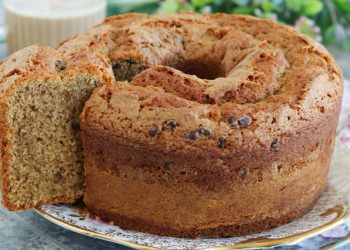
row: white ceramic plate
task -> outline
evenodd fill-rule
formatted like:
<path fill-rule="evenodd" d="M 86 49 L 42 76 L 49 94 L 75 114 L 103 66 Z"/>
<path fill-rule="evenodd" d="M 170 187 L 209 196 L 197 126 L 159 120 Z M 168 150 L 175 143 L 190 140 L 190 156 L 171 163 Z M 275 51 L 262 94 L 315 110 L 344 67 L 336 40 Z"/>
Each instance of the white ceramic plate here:
<path fill-rule="evenodd" d="M 294 244 L 309 237 L 319 234 L 343 222 L 350 217 L 350 153 L 341 142 L 337 141 L 329 175 L 329 184 L 327 190 L 323 195 L 313 210 L 301 218 L 280 227 L 259 233 L 241 237 L 220 238 L 206 239 L 185 239 L 170 237 L 164 237 L 132 231 L 124 230 L 116 226 L 112 225 L 90 218 L 81 204 L 69 205 L 64 204 L 50 205 L 43 206 L 37 209 L 37 212 L 54 223 L 65 228 L 85 235 L 110 241 L 140 249 L 229 249 L 236 248 L 272 246 L 286 244 Z"/>

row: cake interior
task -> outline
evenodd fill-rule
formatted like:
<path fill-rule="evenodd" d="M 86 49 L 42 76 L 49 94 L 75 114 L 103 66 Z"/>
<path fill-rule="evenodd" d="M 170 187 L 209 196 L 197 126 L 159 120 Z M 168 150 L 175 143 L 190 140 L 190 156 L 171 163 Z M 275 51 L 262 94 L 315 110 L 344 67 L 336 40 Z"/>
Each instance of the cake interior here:
<path fill-rule="evenodd" d="M 98 77 L 87 74 L 67 74 L 63 76 L 35 78 L 20 83 L 14 88 L 8 98 L 8 109 L 7 121 L 12 132 L 5 135 L 10 148 L 4 153 L 10 155 L 4 159 L 12 159 L 8 166 L 4 171 L 8 171 L 8 178 L 5 192 L 4 203 L 11 209 L 29 208 L 44 203 L 55 202 L 55 200 L 71 202 L 83 194 L 83 169 L 82 148 L 79 125 L 79 115 L 85 102 L 89 97 L 92 91 L 96 86 L 101 85 L 101 81 Z"/>

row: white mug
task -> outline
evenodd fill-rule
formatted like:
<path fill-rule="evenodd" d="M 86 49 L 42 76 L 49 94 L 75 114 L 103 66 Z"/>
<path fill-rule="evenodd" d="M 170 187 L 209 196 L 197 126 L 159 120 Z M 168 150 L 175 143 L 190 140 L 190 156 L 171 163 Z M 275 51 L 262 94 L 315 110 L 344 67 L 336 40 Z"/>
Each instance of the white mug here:
<path fill-rule="evenodd" d="M 45 45 L 56 47 L 60 42 L 69 37 L 86 30 L 91 27 L 103 21 L 106 15 L 106 0 L 4 0 L 4 5 L 6 20 L 8 49 L 10 54 L 27 46 L 34 44 Z"/>

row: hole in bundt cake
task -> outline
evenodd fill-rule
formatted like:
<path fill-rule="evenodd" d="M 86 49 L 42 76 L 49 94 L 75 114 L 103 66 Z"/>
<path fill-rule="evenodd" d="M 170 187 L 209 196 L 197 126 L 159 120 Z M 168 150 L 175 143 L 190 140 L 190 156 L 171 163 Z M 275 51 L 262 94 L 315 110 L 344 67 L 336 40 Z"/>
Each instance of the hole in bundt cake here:
<path fill-rule="evenodd" d="M 222 67 L 221 62 L 206 59 L 206 60 L 185 61 L 177 66 L 175 68 L 185 73 L 186 74 L 194 75 L 202 79 L 212 80 L 221 77 L 225 77 L 225 73 L 223 68 Z"/>
<path fill-rule="evenodd" d="M 165 66 L 169 66 L 179 70 L 186 74 L 194 75 L 198 77 L 198 78 L 212 80 L 221 77 L 225 77 L 225 73 L 222 67 L 220 62 L 206 60 L 206 61 L 195 60 L 197 61 L 191 61 L 179 62 L 173 65 L 162 65 Z M 119 60 L 115 61 L 112 66 L 114 76 L 117 81 L 132 81 L 133 77 L 147 68 L 145 64 L 141 62 L 132 59 L 128 59 L 123 61 Z"/>
<path fill-rule="evenodd" d="M 112 64 L 112 68 L 114 76 L 117 81 L 130 81 L 136 75 L 146 69 L 144 63 L 131 59 L 128 59 L 124 60 L 118 60 L 116 61 Z"/>

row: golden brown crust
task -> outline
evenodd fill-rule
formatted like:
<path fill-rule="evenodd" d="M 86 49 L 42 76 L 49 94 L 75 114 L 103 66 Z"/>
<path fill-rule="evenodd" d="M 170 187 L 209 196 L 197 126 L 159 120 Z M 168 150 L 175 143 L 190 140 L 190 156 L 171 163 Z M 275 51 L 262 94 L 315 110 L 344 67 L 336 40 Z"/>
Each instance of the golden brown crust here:
<path fill-rule="evenodd" d="M 333 60 L 321 46 L 292 29 L 273 22 L 244 16 L 216 15 L 204 17 L 199 15 L 183 14 L 185 15 L 162 15 L 151 18 L 145 18 L 127 28 L 125 32 L 129 32 L 128 40 L 132 49 L 119 48 L 114 52 L 132 57 L 136 54 L 142 55 L 150 67 L 136 76 L 131 82 L 131 86 L 124 85 L 104 87 L 90 100 L 88 106 L 98 105 L 103 117 L 89 117 L 89 107 L 81 118 L 88 120 L 91 126 L 107 126 L 117 134 L 123 134 L 128 124 L 133 123 L 133 133 L 128 135 L 128 140 L 170 150 L 185 146 L 186 150 L 205 150 L 208 146 L 222 156 L 238 147 L 247 150 L 255 144 L 268 148 L 276 139 L 280 140 L 284 134 L 293 133 L 297 128 L 306 127 L 330 114 L 338 112 L 342 93 L 342 76 Z M 226 51 L 226 47 L 233 42 L 239 43 L 232 53 L 238 58 L 230 58 L 222 67 L 227 69 L 226 77 L 212 80 L 201 79 L 166 66 L 153 66 L 152 60 L 162 60 L 162 55 L 168 55 L 164 51 L 171 50 L 171 55 L 187 57 L 197 53 L 197 59 L 207 55 L 205 46 L 212 46 L 215 50 L 212 56 L 221 55 Z M 168 40 L 159 48 L 152 47 L 152 56 L 139 49 L 140 43 L 154 32 L 166 37 L 168 31 L 173 29 L 188 43 L 184 51 L 175 53 L 176 47 Z M 165 120 L 175 119 L 181 125 L 172 131 L 162 131 L 154 138 L 150 139 L 146 134 L 154 125 L 160 128 Z M 210 131 L 211 135 L 208 139 L 188 140 L 182 135 L 194 131 L 201 126 Z M 228 120 L 232 115 L 237 119 L 249 117 L 249 128 L 233 129 Z M 220 137 L 225 137 L 229 149 L 232 144 L 232 149 L 225 151 L 215 147 Z M 201 41 L 204 53 L 195 52 L 195 43 Z M 184 32 L 198 26 L 200 31 L 194 34 Z M 109 116 L 123 117 L 122 121 L 116 119 L 110 122 Z M 224 36 L 217 38 L 216 32 L 220 32 L 224 28 Z M 169 58 L 156 62 L 166 65 Z M 171 138 L 176 138 L 177 144 L 173 144 Z M 219 26 L 215 26 L 211 20 L 217 21 Z M 136 32 L 143 27 L 143 32 Z M 119 111 L 119 105 L 124 107 Z M 175 65 L 180 68 L 185 66 Z M 178 61 L 183 59 L 174 58 Z M 238 127 L 236 123 L 232 125 Z"/>
<path fill-rule="evenodd" d="M 139 161 L 132 162 L 131 166 L 143 168 L 146 166 L 150 171 L 162 170 L 166 162 L 171 162 L 173 166 L 179 166 L 176 172 L 173 172 L 171 176 L 166 175 L 164 181 L 166 182 L 167 178 L 181 180 L 195 184 L 209 191 L 221 192 L 225 192 L 225 187 L 229 187 L 233 180 L 241 180 L 240 174 L 250 168 L 250 175 L 253 175 L 252 169 L 257 172 L 253 179 L 257 182 L 262 174 L 273 174 L 277 171 L 292 172 L 294 171 L 289 165 L 298 164 L 299 160 L 304 161 L 307 156 L 312 152 L 320 150 L 320 145 L 325 144 L 332 144 L 338 115 L 339 114 L 335 113 L 325 119 L 329 122 L 327 123 L 320 121 L 312 126 L 303 128 L 294 132 L 293 134 L 285 134 L 277 149 L 266 148 L 262 145 L 258 145 L 252 150 L 247 150 L 243 148 L 232 148 L 230 155 L 227 157 L 218 157 L 215 150 L 209 147 L 204 151 L 191 151 L 180 147 L 176 150 L 170 151 L 165 148 L 155 147 L 152 145 L 142 144 L 119 135 L 107 130 L 94 128 L 85 123 L 81 124 L 83 139 L 86 143 L 85 151 L 93 150 L 90 153 L 96 157 L 108 158 L 121 147 L 133 148 L 142 155 Z M 102 164 L 97 166 L 107 171 L 114 171 L 116 167 L 112 164 Z M 128 164 L 127 158 L 121 157 L 117 154 L 116 156 L 118 161 L 126 160 L 121 165 Z M 154 160 L 148 164 L 146 155 L 152 156 Z M 220 178 L 225 175 L 225 181 L 221 180 L 218 184 L 217 178 Z M 182 171 L 186 171 L 186 175 L 181 177 Z M 187 168 L 196 170 L 188 173 Z M 182 161 L 186 162 L 187 166 L 182 166 Z M 158 183 L 161 180 L 155 177 Z M 159 159 L 156 163 L 154 159 Z M 177 165 L 177 160 L 181 161 Z M 99 154 L 95 155 L 98 150 Z"/>
<path fill-rule="evenodd" d="M 0 102 L 0 109 L 2 116 L 0 116 L 0 136 L 1 140 L 0 149 L 1 157 L 0 162 L 1 160 L 0 167 L 0 175 L 1 175 L 0 179 L 1 183 L 2 201 L 5 207 L 12 207 L 6 199 L 8 191 L 9 183 L 7 172 L 8 160 L 9 160 L 8 153 L 7 154 L 9 147 L 10 147 L 9 142 L 6 138 L 6 134 L 9 129 L 10 129 L 6 121 L 7 111 L 7 106 L 3 99 L 1 99 Z"/>
<path fill-rule="evenodd" d="M 196 229 L 198 228 L 186 229 L 175 229 L 164 226 L 141 219 L 129 218 L 124 215 L 110 214 L 107 209 L 97 210 L 92 207 L 88 208 L 91 213 L 98 216 L 103 220 L 107 222 L 111 222 L 115 225 L 117 225 L 122 228 L 128 230 L 138 231 L 150 233 L 158 235 L 167 236 L 189 238 L 226 237 L 235 236 L 240 236 L 262 231 L 282 225 L 292 221 L 302 216 L 311 210 L 314 206 L 323 192 L 325 190 L 321 190 L 320 194 L 309 204 L 306 205 L 303 209 L 297 210 L 277 218 L 267 218 L 261 221 L 259 221 L 238 225 L 218 226 L 214 228 Z"/>
<path fill-rule="evenodd" d="M 120 61 L 128 59 L 132 63 L 140 63 L 147 68 L 135 76 L 129 84 L 119 83 L 98 88 L 87 103 L 81 116 L 82 134 L 85 158 L 86 189 L 84 200 L 90 210 L 106 220 L 111 220 L 124 227 L 164 235 L 187 237 L 240 235 L 279 225 L 300 216 L 311 208 L 325 188 L 329 163 L 331 156 L 342 94 L 342 76 L 334 61 L 322 46 L 292 29 L 272 21 L 243 16 L 219 14 L 215 15 L 187 14 L 147 16 L 119 30 L 121 35 L 116 39 L 117 48 L 110 53 L 110 61 Z"/>
<path fill-rule="evenodd" d="M 265 152 L 247 152 L 243 155 L 233 153 L 231 159 L 214 158 L 207 154 L 201 156 L 177 154 L 164 154 L 160 152 L 153 152 L 148 149 L 121 145 L 119 139 L 105 131 L 94 131 L 82 125 L 85 150 L 85 169 L 87 189 L 83 200 L 91 212 L 108 221 L 112 221 L 125 228 L 158 234 L 185 237 L 216 236 L 228 236 L 245 234 L 280 225 L 298 217 L 310 209 L 322 193 L 326 185 L 329 162 L 332 152 L 335 127 L 318 124 L 313 128 L 300 132 L 299 138 L 293 138 L 288 145 L 298 145 L 296 151 L 292 147 L 282 148 L 277 154 L 271 153 L 266 158 L 260 157 Z M 310 138 L 310 131 L 315 135 Z M 335 116 L 329 118 L 334 121 Z"/>

